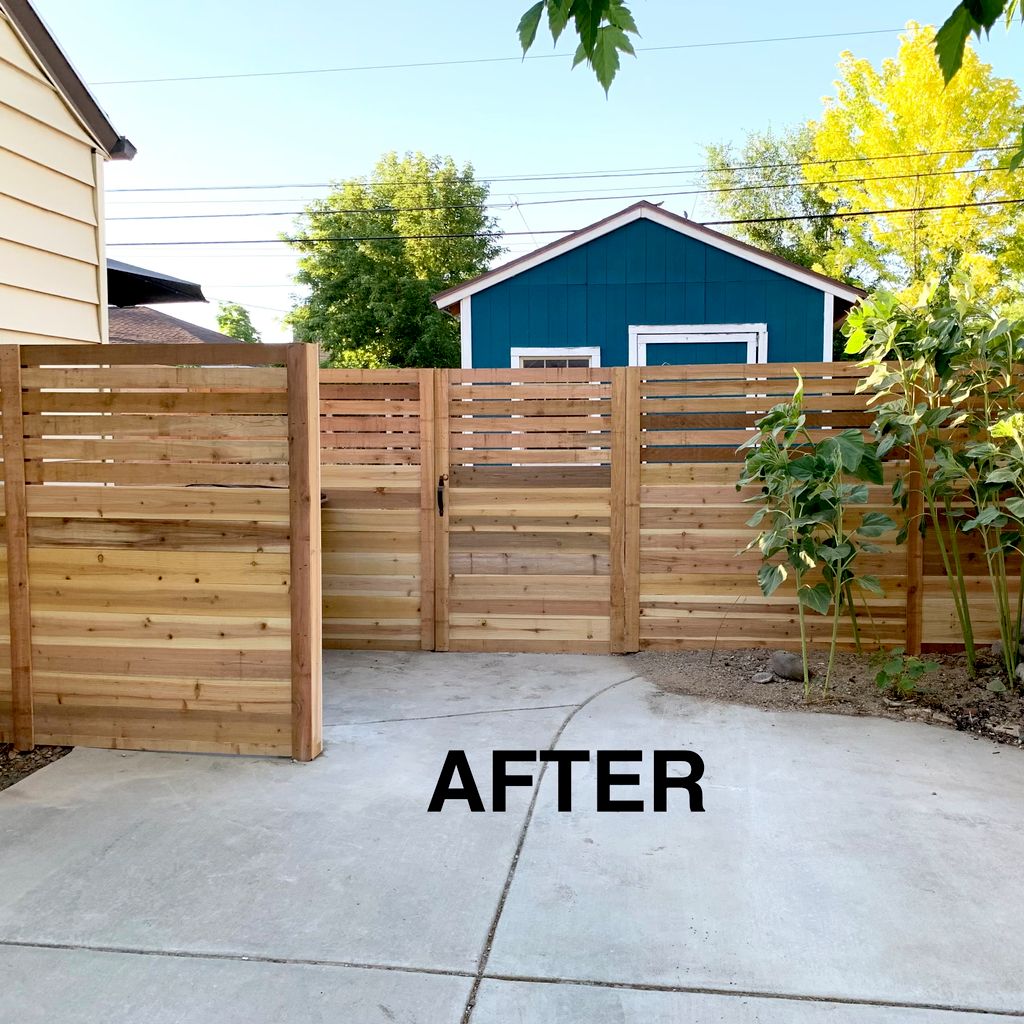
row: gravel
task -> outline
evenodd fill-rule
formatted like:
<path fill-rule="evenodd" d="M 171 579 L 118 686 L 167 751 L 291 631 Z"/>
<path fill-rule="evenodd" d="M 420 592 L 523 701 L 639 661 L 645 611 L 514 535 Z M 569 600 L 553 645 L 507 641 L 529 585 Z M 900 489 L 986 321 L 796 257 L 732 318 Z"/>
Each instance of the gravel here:
<path fill-rule="evenodd" d="M 74 748 L 65 746 L 38 746 L 30 752 L 22 753 L 16 752 L 10 744 L 0 744 L 0 791 L 12 786 L 22 779 L 69 753 Z"/>
<path fill-rule="evenodd" d="M 805 700 L 802 682 L 782 680 L 775 674 L 773 683 L 760 683 L 761 673 L 769 672 L 772 652 L 763 648 L 742 650 L 647 652 L 633 655 L 637 672 L 664 691 L 722 702 L 749 705 L 772 711 L 793 711 L 872 716 L 928 722 L 984 736 L 1002 743 L 1024 746 L 1024 692 L 998 688 L 1004 683 L 999 664 L 987 651 L 979 652 L 977 678 L 968 678 L 962 655 L 924 655 L 925 659 L 938 662 L 938 669 L 923 676 L 915 692 L 905 698 L 878 689 L 869 653 L 837 652 L 829 694 L 821 693 L 826 658 L 819 652 L 811 653 L 811 696 Z"/>

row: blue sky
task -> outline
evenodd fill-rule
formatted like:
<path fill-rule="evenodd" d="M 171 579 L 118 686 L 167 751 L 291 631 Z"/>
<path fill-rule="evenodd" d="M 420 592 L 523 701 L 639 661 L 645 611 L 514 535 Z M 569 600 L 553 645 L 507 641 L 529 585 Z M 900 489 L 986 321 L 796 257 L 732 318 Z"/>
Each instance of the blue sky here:
<path fill-rule="evenodd" d="M 701 163 L 705 143 L 741 140 L 749 130 L 786 126 L 818 114 L 822 97 L 831 93 L 837 57 L 846 48 L 875 62 L 895 53 L 898 33 L 858 34 L 900 28 L 910 19 L 937 25 L 953 5 L 953 0 L 867 0 L 856 6 L 800 0 L 779 4 L 740 0 L 718 6 L 677 0 L 635 0 L 633 8 L 646 46 L 760 39 L 779 36 L 842 33 L 834 38 L 648 52 L 626 62 L 607 99 L 586 69 L 570 70 L 570 58 L 215 81 L 93 85 L 93 91 L 118 128 L 139 147 L 135 161 L 107 165 L 108 243 L 239 238 L 231 247 L 110 246 L 111 256 L 202 282 L 207 295 L 246 303 L 266 340 L 288 340 L 279 318 L 289 305 L 294 258 L 285 246 L 244 244 L 245 239 L 273 238 L 293 222 L 286 217 L 136 221 L 118 219 L 150 215 L 294 211 L 325 188 L 296 187 L 367 173 L 388 149 L 450 154 L 486 177 L 687 166 Z M 287 5 L 260 0 L 181 0 L 170 7 L 136 0 L 36 0 L 37 8 L 89 84 L 129 79 L 516 56 L 515 25 L 530 0 L 380 0 L 371 4 L 342 0 L 295 0 Z M 589 180 L 495 182 L 494 200 L 523 205 L 498 213 L 507 231 L 575 229 L 632 202 L 632 198 L 533 206 L 530 201 L 584 194 L 583 189 L 647 195 L 695 186 L 694 175 L 679 173 Z M 1024 45 L 1024 28 L 1007 35 L 1000 26 L 979 50 L 1001 76 L 1014 77 Z M 113 190 L 281 183 L 291 187 L 268 190 L 144 193 Z M 216 303 L 179 305 L 173 313 L 213 327 Z M 666 199 L 666 206 L 699 219 L 712 211 L 690 199 Z M 510 236 L 509 255 L 517 255 L 555 236 Z M 534 53 L 549 54 L 550 40 L 542 38 Z"/>

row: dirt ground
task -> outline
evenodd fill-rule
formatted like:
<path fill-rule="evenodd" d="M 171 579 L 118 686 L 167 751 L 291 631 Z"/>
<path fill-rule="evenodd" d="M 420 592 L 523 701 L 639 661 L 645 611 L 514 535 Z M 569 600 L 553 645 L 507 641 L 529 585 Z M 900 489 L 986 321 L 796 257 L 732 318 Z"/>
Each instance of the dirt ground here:
<path fill-rule="evenodd" d="M 27 753 L 17 753 L 10 744 L 0 744 L 0 791 L 4 790 L 37 770 L 67 754 L 73 748 L 61 746 L 40 746 Z"/>
<path fill-rule="evenodd" d="M 921 678 L 916 693 L 901 699 L 880 691 L 875 682 L 876 667 L 871 664 L 870 655 L 838 652 L 828 696 L 821 694 L 821 683 L 825 667 L 825 656 L 811 654 L 812 688 L 810 699 L 805 701 L 802 681 L 752 682 L 753 674 L 767 670 L 771 650 L 761 649 L 706 651 L 644 652 L 633 656 L 639 672 L 664 691 L 725 702 L 751 705 L 768 710 L 786 710 L 881 717 L 922 721 L 981 735 L 1002 743 L 1024 746 L 1024 694 L 989 690 L 988 683 L 1000 677 L 994 660 L 988 652 L 979 655 L 979 675 L 969 680 L 962 655 L 924 655 L 925 659 L 938 662 L 940 667 Z"/>

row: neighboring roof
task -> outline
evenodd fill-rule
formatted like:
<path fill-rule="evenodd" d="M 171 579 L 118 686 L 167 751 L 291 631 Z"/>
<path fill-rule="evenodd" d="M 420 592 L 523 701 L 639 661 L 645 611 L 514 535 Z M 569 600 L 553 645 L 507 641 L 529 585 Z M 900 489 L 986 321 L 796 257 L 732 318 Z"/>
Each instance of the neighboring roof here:
<path fill-rule="evenodd" d="M 109 158 L 117 160 L 131 160 L 137 151 L 128 139 L 118 134 L 42 20 L 27 0 L 0 0 L 0 13 L 4 13 L 52 82 Z"/>
<path fill-rule="evenodd" d="M 176 344 L 237 343 L 237 339 L 217 331 L 202 327 L 146 307 L 109 309 L 109 338 L 111 343 L 159 343 Z"/>
<path fill-rule="evenodd" d="M 797 264 L 663 209 L 647 201 L 642 201 L 468 281 L 432 296 L 435 305 L 443 308 L 510 278 L 640 219 L 646 219 L 793 279 L 851 302 L 856 302 L 866 293 L 860 289 Z"/>
<path fill-rule="evenodd" d="M 111 306 L 126 307 L 177 302 L 206 302 L 205 297 L 199 284 L 107 258 L 107 268 L 108 302 Z"/>

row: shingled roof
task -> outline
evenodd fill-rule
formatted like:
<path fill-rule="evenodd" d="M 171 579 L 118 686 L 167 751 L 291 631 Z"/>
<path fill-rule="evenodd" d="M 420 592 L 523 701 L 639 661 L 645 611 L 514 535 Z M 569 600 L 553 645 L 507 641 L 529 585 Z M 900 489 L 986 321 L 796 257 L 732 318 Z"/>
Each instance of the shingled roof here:
<path fill-rule="evenodd" d="M 193 324 L 150 308 L 141 307 L 109 308 L 109 338 L 111 343 L 155 343 L 178 344 L 237 343 L 237 339 L 217 331 Z"/>

